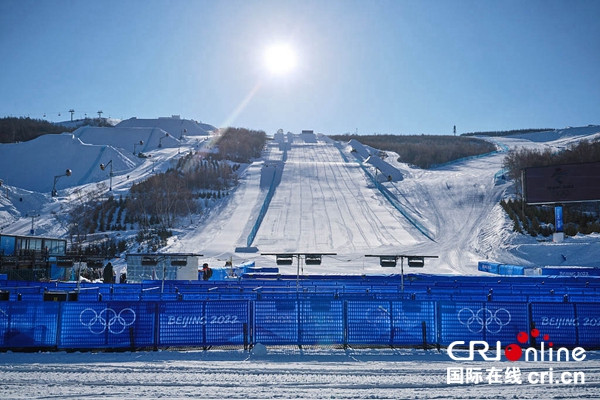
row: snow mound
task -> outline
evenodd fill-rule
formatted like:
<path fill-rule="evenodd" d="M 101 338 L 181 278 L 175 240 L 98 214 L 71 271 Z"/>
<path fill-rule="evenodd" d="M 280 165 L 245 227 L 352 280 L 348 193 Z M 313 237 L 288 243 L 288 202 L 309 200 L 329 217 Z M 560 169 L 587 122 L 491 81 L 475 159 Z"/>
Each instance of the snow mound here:
<path fill-rule="evenodd" d="M 206 124 L 198 123 L 192 120 L 182 119 L 178 116 L 171 117 L 161 117 L 157 119 L 139 119 L 134 117 L 120 122 L 117 126 L 119 128 L 158 128 L 163 130 L 173 136 L 179 139 L 182 135 L 189 136 L 206 136 L 210 134 L 210 131 L 217 130 L 214 126 Z"/>
<path fill-rule="evenodd" d="M 71 176 L 64 176 L 57 179 L 56 186 L 57 190 L 105 179 L 108 172 L 101 170 L 98 166 L 102 163 L 106 164 L 113 159 L 113 170 L 131 170 L 136 164 L 131 154 L 131 159 L 120 151 L 111 146 L 103 145 L 102 146 L 85 144 L 72 134 L 62 134 L 60 135 L 44 135 L 30 141 L 22 143 L 0 145 L 0 168 L 4 181 L 14 186 L 37 192 L 51 192 L 56 176 L 64 175 L 67 169 L 72 171 Z"/>
<path fill-rule="evenodd" d="M 133 154 L 134 144 L 135 146 L 135 152 L 146 152 L 157 149 L 161 146 L 167 148 L 176 148 L 180 145 L 180 141 L 171 135 L 167 135 L 167 132 L 159 128 L 153 127 L 149 128 L 97 127 L 91 127 L 87 126 L 80 128 L 73 132 L 73 135 L 84 143 L 98 145 L 109 145 L 115 147 L 124 149 Z M 144 144 L 139 145 L 140 141 Z"/>

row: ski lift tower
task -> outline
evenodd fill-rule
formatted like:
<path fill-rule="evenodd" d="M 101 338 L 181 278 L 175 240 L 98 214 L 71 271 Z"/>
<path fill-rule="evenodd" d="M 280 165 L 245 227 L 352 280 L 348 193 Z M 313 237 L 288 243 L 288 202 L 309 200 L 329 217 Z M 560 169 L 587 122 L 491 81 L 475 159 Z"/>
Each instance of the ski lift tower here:
<path fill-rule="evenodd" d="M 73 121 L 73 117 L 75 110 L 73 109 L 71 109 L 67 112 L 71 113 L 71 121 Z"/>

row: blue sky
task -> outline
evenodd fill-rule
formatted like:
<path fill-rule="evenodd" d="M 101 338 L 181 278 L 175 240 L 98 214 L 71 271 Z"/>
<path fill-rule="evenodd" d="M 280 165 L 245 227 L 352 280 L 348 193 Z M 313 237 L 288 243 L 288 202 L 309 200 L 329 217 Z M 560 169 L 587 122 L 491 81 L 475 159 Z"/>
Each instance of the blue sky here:
<path fill-rule="evenodd" d="M 0 0 L 0 116 L 28 116 L 56 121 L 69 119 L 68 109 L 76 109 L 75 117 L 96 116 L 99 109 L 112 118 L 152 118 L 177 114 L 218 126 L 229 125 L 275 132 L 278 128 L 294 132 L 309 128 L 326 134 L 346 133 L 451 134 L 455 124 L 459 133 L 477 131 L 600 124 L 600 1 L 445 0 L 397 1 L 280 1 L 188 1 L 126 0 L 122 1 Z M 295 49 L 298 61 L 294 72 L 276 77 L 264 67 L 264 49 L 277 42 L 287 42 Z"/>

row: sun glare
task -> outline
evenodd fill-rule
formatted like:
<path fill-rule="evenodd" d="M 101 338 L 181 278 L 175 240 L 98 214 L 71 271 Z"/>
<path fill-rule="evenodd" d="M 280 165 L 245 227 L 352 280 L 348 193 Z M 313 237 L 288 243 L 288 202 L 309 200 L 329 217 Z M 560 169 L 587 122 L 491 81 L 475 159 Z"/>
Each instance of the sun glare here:
<path fill-rule="evenodd" d="M 292 48 L 286 44 L 277 44 L 266 49 L 265 54 L 265 63 L 267 68 L 274 74 L 284 74 L 293 70 L 296 64 L 296 56 Z"/>

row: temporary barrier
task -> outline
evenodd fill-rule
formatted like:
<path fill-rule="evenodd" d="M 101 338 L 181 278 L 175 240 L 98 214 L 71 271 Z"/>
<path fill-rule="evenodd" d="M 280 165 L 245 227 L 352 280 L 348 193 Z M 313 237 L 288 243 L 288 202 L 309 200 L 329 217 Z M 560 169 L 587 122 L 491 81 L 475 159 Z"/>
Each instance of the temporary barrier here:
<path fill-rule="evenodd" d="M 422 274 L 405 276 L 403 292 L 399 275 L 375 276 L 302 276 L 298 281 L 296 276 L 257 274 L 251 278 L 217 281 L 147 281 L 135 284 L 118 284 L 0 281 L 0 349 L 126 349 L 179 347 L 244 346 L 260 343 L 267 345 L 327 345 L 446 346 L 455 341 L 484 340 L 493 345 L 498 341 L 505 345 L 515 342 L 519 333 L 539 329 L 541 337 L 530 336 L 532 346 L 547 336 L 554 346 L 600 348 L 600 279 L 594 277 L 438 276 Z"/>
<path fill-rule="evenodd" d="M 495 274 L 499 274 L 498 269 L 500 264 L 482 261 L 478 262 L 478 270 Z"/>
<path fill-rule="evenodd" d="M 541 268 L 541 274 L 548 276 L 574 277 L 581 277 L 596 276 L 594 277 L 600 276 L 600 268 L 567 267 L 555 268 L 548 267 L 544 268 Z"/>
<path fill-rule="evenodd" d="M 577 330 L 578 345 L 585 347 L 598 347 L 599 343 L 600 329 L 600 309 L 599 304 L 594 304 L 589 303 L 585 304 L 575 304 L 574 323 Z"/>
<path fill-rule="evenodd" d="M 261 343 L 267 345 L 331 345 L 446 346 L 457 341 L 485 341 L 493 345 L 499 340 L 504 346 L 516 342 L 520 332 L 531 332 L 534 327 L 541 333 L 538 337 L 531 335 L 529 345 L 552 342 L 555 348 L 582 346 L 587 349 L 600 348 L 600 303 L 545 303 L 428 301 L 410 300 L 392 301 L 336 300 L 316 297 L 308 300 L 232 300 L 115 302 L 111 301 L 76 301 L 54 302 L 32 301 L 0 301 L 0 349 L 128 349 L 178 347 L 245 346 Z"/>
<path fill-rule="evenodd" d="M 575 347 L 578 343 L 578 320 L 575 315 L 575 304 L 571 303 L 530 303 L 531 311 L 531 325 L 538 329 L 543 335 L 548 335 L 547 342 L 552 342 L 555 347 Z M 600 339 L 598 336 L 599 330 L 596 330 L 597 343 L 594 346 L 599 346 Z"/>
<path fill-rule="evenodd" d="M 64 349 L 75 348 L 87 349 L 106 348 L 134 348 L 152 346 L 154 342 L 154 325 L 157 303 L 149 302 L 66 302 L 61 304 L 58 343 L 58 348 Z"/>
<path fill-rule="evenodd" d="M 58 319 L 60 304 L 58 303 L 40 302 L 24 302 L 0 302 L 0 347 L 15 349 L 36 347 L 34 348 L 47 348 L 56 346 Z"/>
<path fill-rule="evenodd" d="M 515 341 L 519 332 L 528 332 L 528 325 L 527 304 L 523 303 L 479 302 L 439 302 L 441 327 L 440 332 L 440 344 L 445 345 L 458 341 L 482 340 L 490 343 L 494 343 L 499 340 L 503 343 L 509 344 Z"/>

